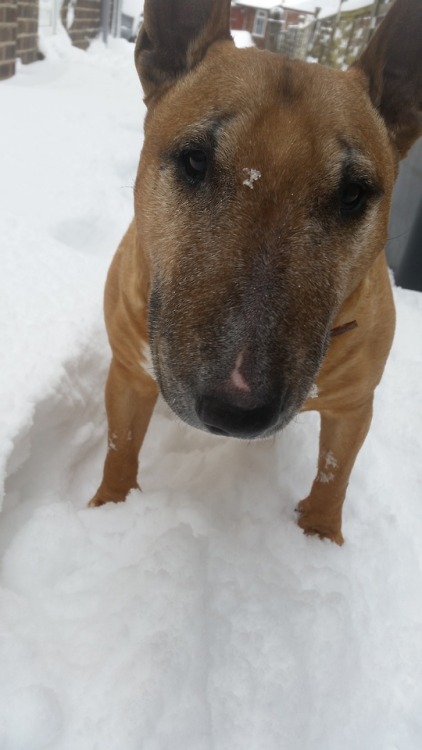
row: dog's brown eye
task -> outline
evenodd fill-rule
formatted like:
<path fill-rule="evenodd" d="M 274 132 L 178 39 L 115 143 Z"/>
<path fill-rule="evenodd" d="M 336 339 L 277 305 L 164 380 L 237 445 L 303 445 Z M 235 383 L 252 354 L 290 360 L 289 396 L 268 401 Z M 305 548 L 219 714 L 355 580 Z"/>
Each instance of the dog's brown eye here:
<path fill-rule="evenodd" d="M 182 154 L 182 160 L 185 171 L 188 177 L 193 181 L 198 182 L 204 179 L 207 171 L 208 162 L 207 155 L 204 151 L 197 149 L 186 151 Z"/>
<path fill-rule="evenodd" d="M 367 193 L 365 187 L 358 183 L 347 183 L 342 189 L 340 194 L 341 208 L 342 212 L 347 213 L 352 213 L 357 212 L 364 207 Z"/>

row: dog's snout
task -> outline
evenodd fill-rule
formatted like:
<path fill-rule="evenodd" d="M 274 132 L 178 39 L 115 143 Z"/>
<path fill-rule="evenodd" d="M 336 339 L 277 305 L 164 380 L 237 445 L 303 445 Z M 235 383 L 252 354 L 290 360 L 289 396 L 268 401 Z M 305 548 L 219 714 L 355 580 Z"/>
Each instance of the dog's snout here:
<path fill-rule="evenodd" d="M 213 395 L 202 395 L 196 399 L 196 412 L 203 425 L 213 434 L 236 437 L 246 439 L 258 438 L 276 423 L 280 414 L 280 398 L 274 398 L 254 407 L 239 404 L 224 398 L 217 397 Z"/>

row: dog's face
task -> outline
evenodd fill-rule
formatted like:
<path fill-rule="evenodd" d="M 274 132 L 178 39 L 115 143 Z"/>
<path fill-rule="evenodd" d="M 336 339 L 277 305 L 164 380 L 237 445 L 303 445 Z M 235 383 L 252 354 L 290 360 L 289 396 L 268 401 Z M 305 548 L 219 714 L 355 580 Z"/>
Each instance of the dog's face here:
<path fill-rule="evenodd" d="M 248 438 L 266 436 L 285 426 L 302 406 L 315 379 L 330 340 L 330 331 L 341 304 L 362 279 L 385 243 L 390 199 L 396 166 L 386 128 L 371 104 L 358 71 L 345 73 L 252 50 L 236 50 L 228 41 L 212 46 L 203 62 L 178 82 L 150 108 L 145 127 L 145 140 L 136 186 L 137 227 L 151 266 L 150 341 L 155 371 L 162 393 L 174 411 L 185 421 L 197 427 Z"/>

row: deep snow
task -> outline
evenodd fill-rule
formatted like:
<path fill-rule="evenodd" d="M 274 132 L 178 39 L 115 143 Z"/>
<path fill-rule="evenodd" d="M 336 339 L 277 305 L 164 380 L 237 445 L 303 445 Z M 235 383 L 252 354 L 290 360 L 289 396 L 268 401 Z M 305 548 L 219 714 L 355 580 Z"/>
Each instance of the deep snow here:
<path fill-rule="evenodd" d="M 0 750 L 382 750 L 419 750 L 422 746 L 422 398 L 422 294 L 395 289 L 398 312 L 397 336 L 382 384 L 377 391 L 374 424 L 353 472 L 344 515 L 345 546 L 304 537 L 295 525 L 294 505 L 309 489 L 316 463 L 318 420 L 315 414 L 301 416 L 273 441 L 247 444 L 210 437 L 178 424 L 161 402 L 154 417 L 142 455 L 142 494 L 134 491 L 125 504 L 89 510 L 86 505 L 99 480 L 105 449 L 105 427 L 102 392 L 109 354 L 102 323 L 101 300 L 106 267 L 132 213 L 132 194 L 144 111 L 129 44 L 112 41 L 108 50 L 96 43 L 87 54 L 69 48 L 62 39 L 45 42 L 49 60 L 21 69 L 16 77 L 0 85 L 0 199 L 1 273 L 0 473 L 5 492 L 0 524 Z"/>

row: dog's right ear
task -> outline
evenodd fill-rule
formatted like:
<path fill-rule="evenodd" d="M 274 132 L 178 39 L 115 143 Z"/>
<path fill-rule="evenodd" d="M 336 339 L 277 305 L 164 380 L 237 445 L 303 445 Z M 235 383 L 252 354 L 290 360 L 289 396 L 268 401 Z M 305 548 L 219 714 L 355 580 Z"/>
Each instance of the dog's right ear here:
<path fill-rule="evenodd" d="M 175 80 L 189 71 L 201 61 L 210 45 L 216 41 L 225 39 L 230 40 L 230 0 L 145 0 L 144 11 L 144 22 L 139 33 L 135 50 L 135 61 L 144 91 L 146 100 L 169 87 Z"/>
<path fill-rule="evenodd" d="M 364 53 L 353 67 L 360 69 L 366 77 L 369 87 L 370 98 L 384 120 L 399 156 L 403 158 L 413 143 L 422 133 L 422 0 L 396 0 L 375 33 Z"/>

